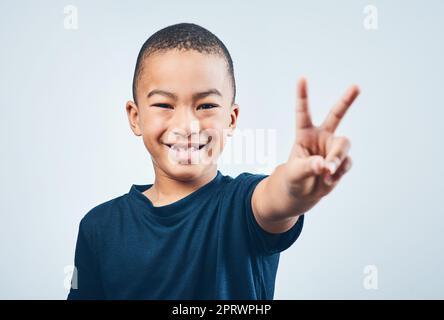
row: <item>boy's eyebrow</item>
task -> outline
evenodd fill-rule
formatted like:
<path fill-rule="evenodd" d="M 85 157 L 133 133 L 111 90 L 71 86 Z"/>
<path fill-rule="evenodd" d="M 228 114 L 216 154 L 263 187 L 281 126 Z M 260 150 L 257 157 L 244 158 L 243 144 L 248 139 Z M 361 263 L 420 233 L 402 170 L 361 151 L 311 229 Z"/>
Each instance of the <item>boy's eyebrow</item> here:
<path fill-rule="evenodd" d="M 222 95 L 217 89 L 213 88 L 210 89 L 202 92 L 194 93 L 192 97 L 193 97 L 193 100 L 197 100 L 205 97 L 211 95 L 217 95 L 221 97 L 222 97 Z M 176 94 L 166 91 L 158 89 L 153 89 L 155 90 L 150 91 L 147 96 L 149 98 L 154 95 L 157 94 L 166 96 L 176 100 L 178 98 Z"/>

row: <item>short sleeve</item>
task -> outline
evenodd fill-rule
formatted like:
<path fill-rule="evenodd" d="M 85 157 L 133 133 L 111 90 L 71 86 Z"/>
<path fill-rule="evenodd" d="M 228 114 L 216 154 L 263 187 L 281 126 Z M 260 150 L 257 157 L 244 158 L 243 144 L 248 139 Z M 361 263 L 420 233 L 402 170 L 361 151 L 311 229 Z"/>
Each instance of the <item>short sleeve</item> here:
<path fill-rule="evenodd" d="M 103 292 L 100 280 L 97 256 L 91 245 L 91 233 L 88 229 L 84 219 L 80 223 L 75 252 L 75 259 L 74 261 L 75 267 L 71 283 L 71 287 L 67 300 L 81 300 L 100 299 L 104 299 Z"/>
<path fill-rule="evenodd" d="M 245 173 L 243 173 L 237 178 L 242 190 L 239 194 L 243 196 L 244 205 L 243 208 L 247 230 L 253 249 L 260 254 L 271 255 L 285 250 L 291 246 L 298 238 L 302 230 L 304 219 L 304 215 L 299 216 L 298 220 L 290 229 L 285 232 L 276 234 L 265 231 L 257 222 L 253 212 L 251 201 L 254 190 L 258 183 L 269 175 Z M 274 201 L 279 201 L 279 199 L 274 199 Z"/>

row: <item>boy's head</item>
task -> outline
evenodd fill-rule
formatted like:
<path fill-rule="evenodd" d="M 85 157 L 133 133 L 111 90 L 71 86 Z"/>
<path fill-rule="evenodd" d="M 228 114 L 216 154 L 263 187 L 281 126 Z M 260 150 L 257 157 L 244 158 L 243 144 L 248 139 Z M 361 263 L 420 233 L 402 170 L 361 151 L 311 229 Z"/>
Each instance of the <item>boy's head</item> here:
<path fill-rule="evenodd" d="M 126 108 L 131 128 L 136 136 L 142 136 L 145 145 L 151 155 L 156 173 L 163 174 L 182 180 L 192 180 L 216 167 L 217 159 L 225 146 L 225 135 L 231 135 L 236 125 L 239 109 L 235 102 L 236 89 L 232 59 L 224 44 L 211 32 L 195 24 L 181 23 L 164 28 L 152 35 L 143 45 L 138 56 L 133 81 L 133 101 L 127 102 Z M 198 146 L 196 151 L 189 144 Z"/>

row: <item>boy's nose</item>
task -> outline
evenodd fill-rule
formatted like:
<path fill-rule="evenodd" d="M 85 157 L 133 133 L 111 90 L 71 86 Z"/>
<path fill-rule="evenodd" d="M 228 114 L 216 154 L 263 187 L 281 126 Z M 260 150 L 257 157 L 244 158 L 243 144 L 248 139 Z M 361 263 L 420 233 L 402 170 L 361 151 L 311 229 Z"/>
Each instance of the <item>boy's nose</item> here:
<path fill-rule="evenodd" d="M 172 126 L 171 131 L 175 134 L 180 135 L 184 135 L 187 137 L 193 134 L 198 134 L 200 130 L 200 125 L 198 120 L 195 116 L 192 111 L 186 110 L 181 110 L 183 111 L 178 110 L 175 114 L 172 121 L 171 126 Z M 187 108 L 182 108 L 185 109 Z"/>

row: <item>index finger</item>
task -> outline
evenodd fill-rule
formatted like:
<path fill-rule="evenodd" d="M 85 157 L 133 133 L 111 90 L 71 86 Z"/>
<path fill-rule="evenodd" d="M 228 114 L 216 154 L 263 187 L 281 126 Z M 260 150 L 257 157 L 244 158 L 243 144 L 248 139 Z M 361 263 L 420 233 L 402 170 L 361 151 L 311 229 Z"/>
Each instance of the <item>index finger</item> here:
<path fill-rule="evenodd" d="M 356 85 L 352 85 L 346 92 L 339 102 L 336 103 L 331 110 L 321 126 L 326 130 L 332 133 L 335 131 L 346 112 L 358 95 L 359 95 L 360 91 L 359 87 Z"/>

